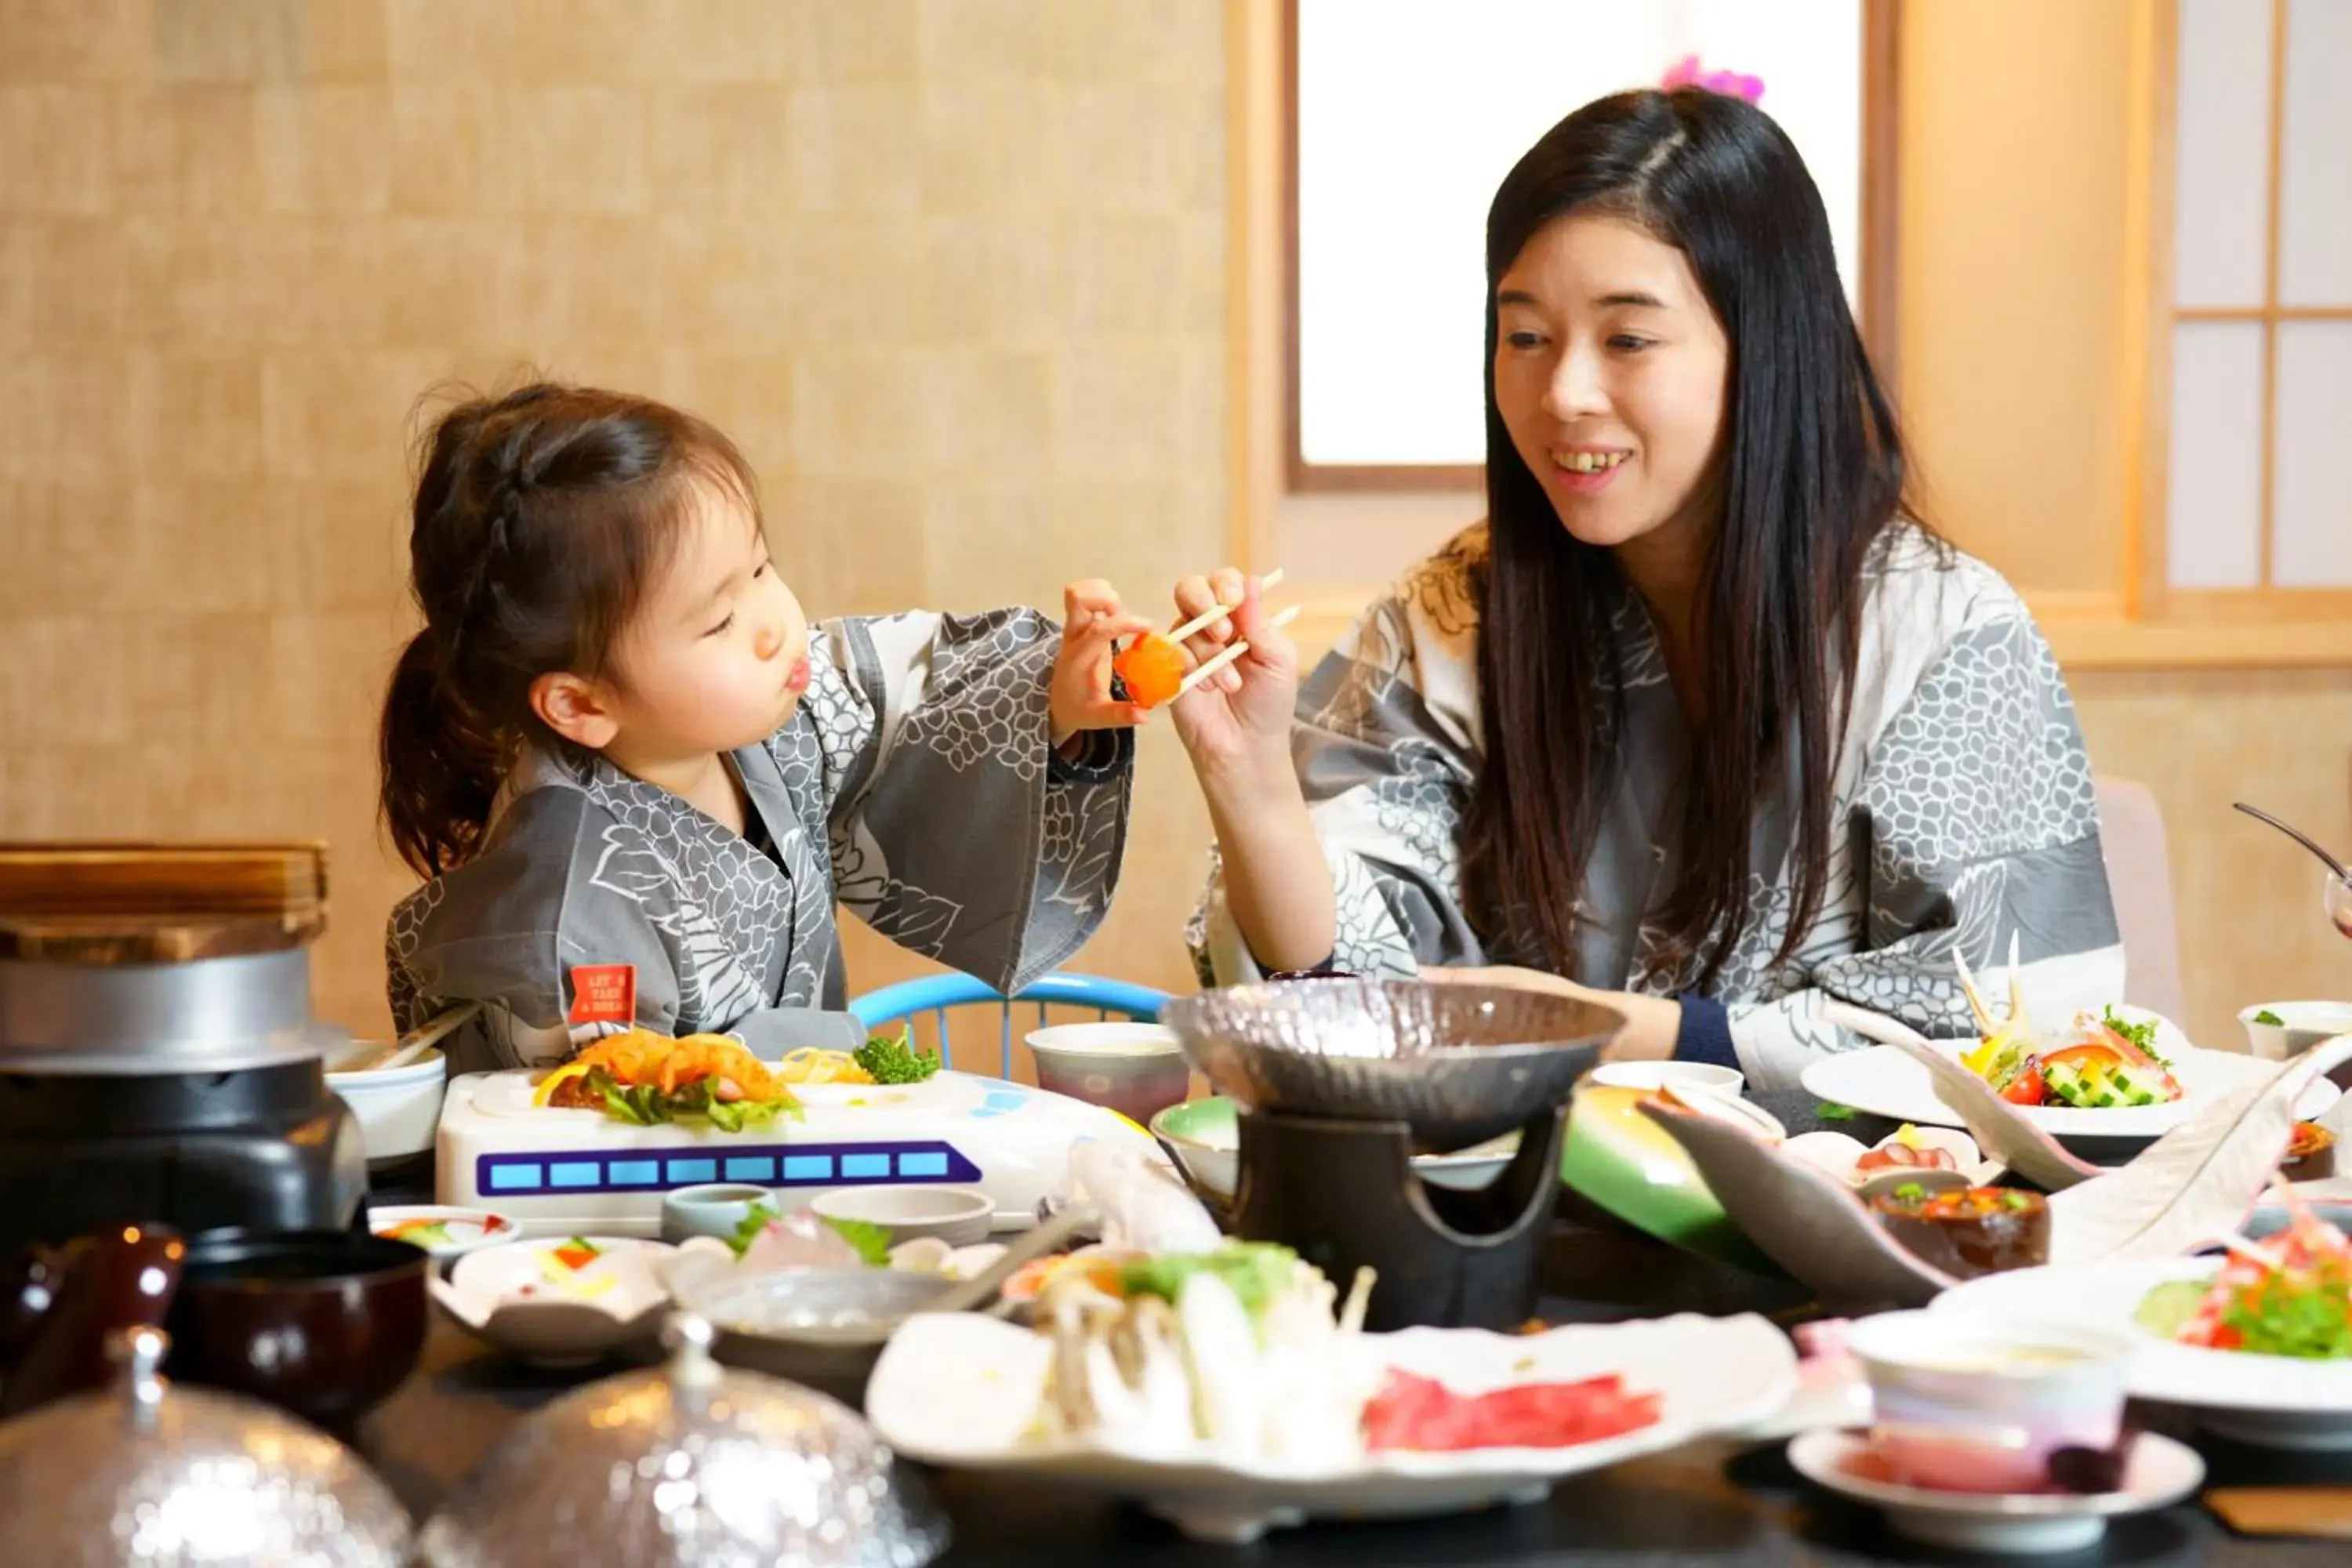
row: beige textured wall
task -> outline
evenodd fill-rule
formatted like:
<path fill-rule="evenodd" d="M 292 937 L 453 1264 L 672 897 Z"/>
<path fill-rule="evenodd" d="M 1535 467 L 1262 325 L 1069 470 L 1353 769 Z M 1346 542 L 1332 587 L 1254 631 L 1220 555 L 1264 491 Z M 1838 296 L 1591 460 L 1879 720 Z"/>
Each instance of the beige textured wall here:
<path fill-rule="evenodd" d="M 2078 671 L 2070 679 L 2097 769 L 2147 783 L 2165 812 L 2189 1014 L 2184 1025 L 2200 1042 L 2238 1047 L 2245 1038 L 2234 1015 L 2256 1002 L 2352 997 L 2352 950 L 2321 911 L 2322 868 L 2287 839 L 2230 809 L 2233 800 L 2262 805 L 2343 850 L 2352 847 L 2352 670 L 2264 671 Z"/>
<path fill-rule="evenodd" d="M 814 613 L 1057 601 L 1065 578 L 1099 574 L 1156 602 L 1177 574 L 1223 553 L 1223 64 L 1219 0 L 5 0 L 0 6 L 0 837 L 323 837 L 335 852 L 334 925 L 317 963 L 321 1013 L 363 1029 L 382 1025 L 381 921 L 410 880 L 377 847 L 371 732 L 383 671 L 408 623 L 402 595 L 406 428 L 418 394 L 445 376 L 495 383 L 524 363 L 686 403 L 738 437 L 761 472 L 781 561 Z M 1184 973 L 1174 936 L 1202 866 L 1206 820 L 1165 729 L 1147 737 L 1126 890 L 1086 965 L 1173 985 Z M 853 984 L 876 985 L 915 966 L 869 937 L 853 951 Z"/>

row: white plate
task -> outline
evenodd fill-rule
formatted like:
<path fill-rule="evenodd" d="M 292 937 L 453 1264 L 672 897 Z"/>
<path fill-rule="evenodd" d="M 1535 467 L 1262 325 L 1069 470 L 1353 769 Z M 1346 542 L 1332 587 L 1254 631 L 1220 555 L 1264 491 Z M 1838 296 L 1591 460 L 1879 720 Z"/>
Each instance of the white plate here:
<path fill-rule="evenodd" d="M 2036 1268 L 1985 1276 L 1947 1290 L 1932 1304 L 1935 1310 L 1979 1310 L 2094 1323 L 2135 1333 L 2139 1346 L 2126 1382 L 2133 1396 L 2189 1407 L 2207 1428 L 2239 1441 L 2268 1447 L 2322 1450 L 2352 1449 L 2352 1361 L 2323 1362 L 2215 1351 L 2173 1343 L 2137 1327 L 2132 1316 L 2151 1288 L 2169 1280 L 2209 1278 L 2220 1268 L 2219 1258 L 2190 1258 Z"/>
<path fill-rule="evenodd" d="M 1658 1423 L 1612 1439 L 1559 1449 L 1499 1448 L 1450 1453 L 1380 1452 L 1335 1468 L 1285 1468 L 1235 1462 L 1202 1445 L 1190 1457 L 1170 1459 L 1117 1452 L 1091 1441 L 1024 1442 L 1050 1356 L 1043 1337 L 1008 1323 L 964 1313 L 912 1317 L 887 1346 L 866 1389 L 866 1414 L 883 1439 L 902 1455 L 940 1466 L 1058 1479 L 1073 1486 L 1134 1499 L 1195 1539 L 1244 1543 L 1269 1529 L 1320 1517 L 1412 1518 L 1541 1499 L 1559 1479 L 1763 1420 L 1787 1404 L 1796 1386 L 1794 1352 L 1784 1334 L 1760 1317 L 1714 1319 L 1685 1315 L 1654 1321 L 1562 1328 L 1535 1337 L 1429 1328 L 1362 1337 L 1365 1354 L 1467 1392 L 1522 1382 L 1570 1381 L 1618 1372 L 1632 1389 L 1664 1394 Z"/>
<path fill-rule="evenodd" d="M 1966 1552 L 2021 1553 L 2071 1552 L 2090 1546 L 2105 1533 L 2106 1518 L 2168 1506 L 2195 1492 L 2206 1468 L 2194 1450 L 2159 1435 L 2143 1434 L 2134 1447 L 2124 1489 L 2110 1494 L 1966 1494 L 1911 1487 L 1851 1474 L 1846 1467 L 1868 1447 L 1861 1435 L 1840 1431 L 1814 1431 L 1794 1439 L 1789 1447 L 1789 1460 L 1800 1474 L 1824 1489 L 1882 1509 L 1895 1531 L 1920 1542 Z"/>
<path fill-rule="evenodd" d="M 448 1280 L 428 1277 L 428 1289 L 452 1316 L 478 1337 L 535 1364 L 562 1367 L 588 1364 L 620 1346 L 653 1334 L 670 1299 L 659 1268 L 674 1249 L 663 1243 L 591 1235 L 601 1255 L 584 1268 L 565 1273 L 562 1284 L 551 1280 L 543 1259 L 571 1239 L 520 1241 L 478 1249 L 458 1259 Z"/>
<path fill-rule="evenodd" d="M 2159 1034 L 2159 1049 L 2168 1056 L 2183 1093 L 2179 1100 L 2152 1106 L 2086 1110 L 2069 1107 L 2021 1107 L 2025 1116 L 2054 1137 L 2155 1139 L 2187 1120 L 2212 1098 L 2278 1070 L 2278 1064 L 2239 1054 L 2218 1052 L 2170 1041 Z M 1900 1121 L 1951 1127 L 1963 1126 L 1960 1116 L 1938 1096 L 1927 1068 L 1895 1047 L 1879 1046 L 1826 1055 L 1810 1064 L 1800 1077 L 1803 1088 L 1817 1098 Z M 2341 1092 L 2324 1078 L 2306 1089 L 2295 1109 L 2303 1121 L 2323 1116 L 2336 1102 Z M 1973 1042 L 1937 1041 L 1934 1047 L 1957 1058 Z"/>
<path fill-rule="evenodd" d="M 367 1213 L 371 1232 L 387 1239 L 409 1240 L 437 1260 L 458 1257 L 484 1247 L 521 1240 L 522 1233 L 511 1218 L 488 1210 L 434 1205 L 373 1206 Z M 428 1242 L 392 1234 L 397 1226 L 416 1222 L 437 1223 L 444 1227 L 447 1240 Z"/>

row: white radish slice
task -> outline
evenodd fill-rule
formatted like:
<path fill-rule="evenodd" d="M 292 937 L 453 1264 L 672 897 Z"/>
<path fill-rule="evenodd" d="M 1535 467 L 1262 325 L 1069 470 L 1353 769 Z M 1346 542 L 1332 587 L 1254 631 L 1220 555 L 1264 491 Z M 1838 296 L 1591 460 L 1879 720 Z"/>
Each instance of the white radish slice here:
<path fill-rule="evenodd" d="M 1237 1458 L 1255 1458 L 1264 1445 L 1257 1335 L 1248 1315 L 1228 1285 L 1213 1274 L 1203 1271 L 1192 1274 L 1181 1289 L 1178 1306 L 1194 1396 L 1198 1428 L 1205 1440 Z"/>

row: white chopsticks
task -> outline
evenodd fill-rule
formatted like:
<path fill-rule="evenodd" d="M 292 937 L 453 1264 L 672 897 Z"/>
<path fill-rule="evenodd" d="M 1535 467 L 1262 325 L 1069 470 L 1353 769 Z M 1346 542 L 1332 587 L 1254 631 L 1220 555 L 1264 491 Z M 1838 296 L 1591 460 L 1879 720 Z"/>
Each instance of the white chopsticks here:
<path fill-rule="evenodd" d="M 1208 626 L 1231 616 L 1233 606 L 1219 604 L 1165 635 L 1172 641 L 1181 643 Z M 1278 585 L 1284 577 L 1284 569 L 1277 567 L 1260 579 L 1257 585 L 1261 593 Z"/>
<path fill-rule="evenodd" d="M 1179 685 L 1177 695 L 1181 697 L 1204 680 L 1229 666 L 1250 649 L 1247 640 L 1237 640 L 1188 674 Z M 1295 620 L 1299 612 L 1299 605 L 1291 605 L 1277 613 L 1266 624 L 1269 629 L 1280 629 Z"/>

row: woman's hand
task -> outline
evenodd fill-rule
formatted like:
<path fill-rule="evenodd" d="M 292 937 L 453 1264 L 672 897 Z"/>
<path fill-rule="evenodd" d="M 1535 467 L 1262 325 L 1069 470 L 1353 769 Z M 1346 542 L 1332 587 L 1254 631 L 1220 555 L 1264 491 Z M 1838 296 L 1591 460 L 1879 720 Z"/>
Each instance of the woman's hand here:
<path fill-rule="evenodd" d="M 1084 731 L 1134 727 L 1144 722 L 1148 710 L 1111 696 L 1112 662 L 1117 640 L 1150 630 L 1150 621 L 1124 611 L 1116 590 L 1101 580 L 1085 580 L 1066 584 L 1064 594 L 1066 612 L 1062 644 L 1049 680 L 1049 709 L 1053 745 L 1060 749 Z"/>
<path fill-rule="evenodd" d="M 1664 1059 L 1673 1056 L 1680 1028 L 1682 1005 L 1675 1000 L 1630 993 L 1597 990 L 1544 972 L 1515 966 L 1423 966 L 1418 973 L 1424 983 L 1489 985 L 1553 994 L 1595 1003 L 1625 1015 L 1626 1025 L 1602 1054 L 1603 1060 Z"/>
<path fill-rule="evenodd" d="M 1298 686 L 1297 650 L 1283 633 L 1267 626 L 1256 584 L 1236 569 L 1225 568 L 1207 577 L 1187 578 L 1177 585 L 1175 595 L 1180 623 L 1191 621 L 1217 604 L 1231 607 L 1233 613 L 1195 634 L 1185 645 L 1191 668 L 1205 663 L 1239 638 L 1248 641 L 1249 649 L 1232 664 L 1175 700 L 1171 709 L 1177 730 L 1205 784 L 1237 771 L 1265 776 L 1290 774 L 1289 735 Z"/>

